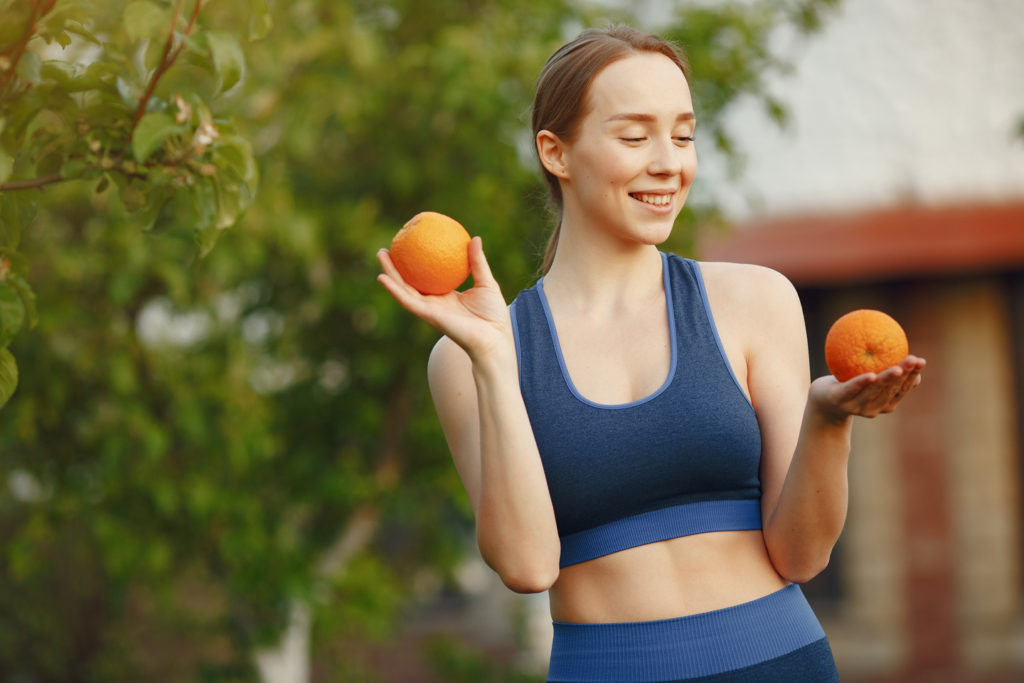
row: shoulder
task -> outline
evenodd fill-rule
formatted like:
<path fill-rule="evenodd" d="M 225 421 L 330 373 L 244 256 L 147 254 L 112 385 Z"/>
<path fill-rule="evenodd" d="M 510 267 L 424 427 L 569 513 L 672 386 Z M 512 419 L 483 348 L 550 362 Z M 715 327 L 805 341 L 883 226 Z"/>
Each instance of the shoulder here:
<path fill-rule="evenodd" d="M 767 267 L 750 264 L 723 262 L 698 262 L 708 295 L 716 297 L 733 308 L 737 308 L 751 314 L 778 312 L 779 309 L 792 309 L 794 305 L 799 309 L 799 298 L 795 288 L 785 276 L 777 271 Z"/>

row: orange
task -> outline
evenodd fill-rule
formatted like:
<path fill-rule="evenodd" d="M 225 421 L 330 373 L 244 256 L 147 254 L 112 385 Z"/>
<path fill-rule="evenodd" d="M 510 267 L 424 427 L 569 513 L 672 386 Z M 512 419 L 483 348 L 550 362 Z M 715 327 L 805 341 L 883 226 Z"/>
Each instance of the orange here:
<path fill-rule="evenodd" d="M 468 254 L 470 235 L 460 223 L 441 213 L 426 211 L 417 214 L 402 227 L 392 240 L 390 253 L 392 261 L 404 280 L 422 294 L 446 294 L 462 284 L 470 273 Z"/>
<path fill-rule="evenodd" d="M 901 362 L 909 353 L 908 337 L 898 322 L 884 312 L 870 309 L 860 309 L 848 313 L 835 320 L 825 339 L 825 357 L 829 370 L 841 382 L 865 373 L 878 373 Z"/>

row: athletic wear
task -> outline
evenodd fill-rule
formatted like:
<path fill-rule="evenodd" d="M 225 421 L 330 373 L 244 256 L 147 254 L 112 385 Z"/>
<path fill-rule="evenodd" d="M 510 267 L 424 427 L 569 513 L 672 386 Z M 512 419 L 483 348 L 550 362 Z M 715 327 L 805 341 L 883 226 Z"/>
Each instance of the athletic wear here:
<path fill-rule="evenodd" d="M 698 264 L 693 261 L 662 253 L 662 258 L 672 362 L 665 383 L 651 395 L 628 404 L 602 405 L 584 398 L 576 389 L 567 371 L 541 281 L 518 295 L 511 308 L 519 365 L 521 390 L 545 470 L 562 544 L 562 567 L 643 544 L 701 532 L 761 528 L 759 467 L 761 443 L 756 415 L 727 362 L 711 316 Z"/>
<path fill-rule="evenodd" d="M 759 470 L 762 443 L 757 418 L 727 360 L 712 317 L 698 263 L 673 255 L 661 254 L 671 350 L 670 369 L 663 385 L 649 396 L 626 404 L 604 405 L 580 396 L 567 370 L 541 280 L 516 298 L 511 307 L 521 390 L 547 478 L 561 541 L 561 567 L 568 566 L 640 545 L 697 533 L 761 528 Z M 631 683 L 712 682 L 723 683 L 831 683 L 839 680 L 827 639 L 798 586 L 791 585 L 772 594 L 744 604 L 680 618 L 642 622 L 582 624 L 555 622 L 549 677 L 550 682 Z"/>
<path fill-rule="evenodd" d="M 593 624 L 554 623 L 554 637 L 548 682 L 629 683 L 707 681 L 763 683 L 829 683 L 839 680 L 830 648 L 824 632 L 798 586 L 790 585 L 772 594 L 744 604 L 685 617 L 655 621 Z"/>

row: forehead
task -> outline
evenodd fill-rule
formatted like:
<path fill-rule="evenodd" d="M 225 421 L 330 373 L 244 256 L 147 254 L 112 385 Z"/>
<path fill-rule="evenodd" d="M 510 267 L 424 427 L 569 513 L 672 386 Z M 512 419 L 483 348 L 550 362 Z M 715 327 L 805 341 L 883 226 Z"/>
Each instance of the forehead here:
<path fill-rule="evenodd" d="M 684 75 L 677 65 L 667 57 L 658 53 L 639 53 L 613 62 L 598 73 L 592 82 L 588 94 L 588 113 L 603 117 L 625 112 L 633 112 L 670 115 L 673 119 L 679 113 L 693 111 L 689 87 Z"/>

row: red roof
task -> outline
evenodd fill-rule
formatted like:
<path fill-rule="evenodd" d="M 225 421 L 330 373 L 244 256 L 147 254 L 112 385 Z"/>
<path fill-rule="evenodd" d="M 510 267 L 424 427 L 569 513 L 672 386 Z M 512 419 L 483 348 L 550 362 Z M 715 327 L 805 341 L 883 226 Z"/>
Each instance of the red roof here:
<path fill-rule="evenodd" d="M 969 271 L 987 271 L 1024 268 L 1024 202 L 989 205 L 967 205 L 943 207 L 904 207 L 837 214 L 819 214 L 757 220 L 738 226 L 723 234 L 703 234 L 697 243 L 697 254 L 704 260 L 755 263 L 777 269 L 799 285 L 837 284 L 842 282 L 898 279 L 910 276 L 937 275 Z"/>

